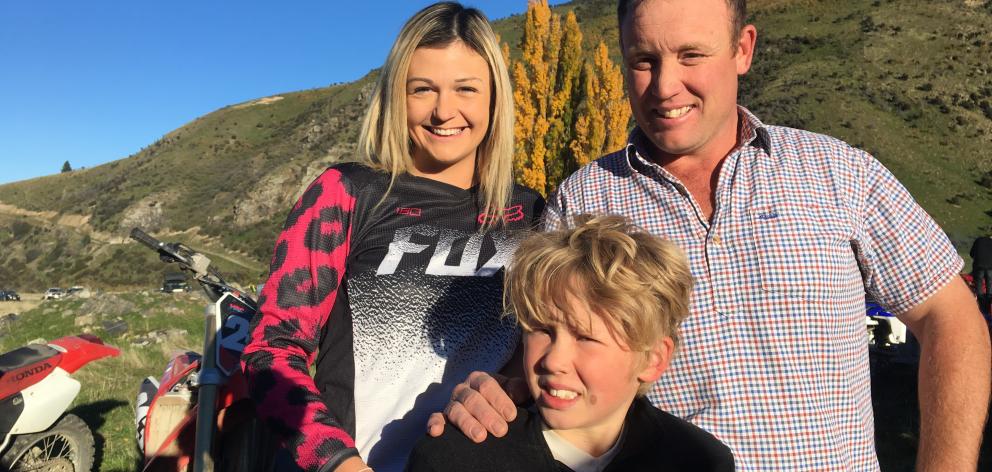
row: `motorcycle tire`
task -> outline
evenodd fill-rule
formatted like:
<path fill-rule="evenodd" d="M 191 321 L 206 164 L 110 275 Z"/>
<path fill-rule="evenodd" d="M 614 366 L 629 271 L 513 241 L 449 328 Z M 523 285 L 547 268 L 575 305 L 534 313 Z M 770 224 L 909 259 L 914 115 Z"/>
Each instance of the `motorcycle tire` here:
<path fill-rule="evenodd" d="M 91 430 L 79 417 L 68 413 L 46 431 L 16 436 L 9 449 L 0 458 L 0 470 L 14 472 L 23 471 L 52 472 L 89 472 L 93 469 L 94 451 L 94 441 Z"/>

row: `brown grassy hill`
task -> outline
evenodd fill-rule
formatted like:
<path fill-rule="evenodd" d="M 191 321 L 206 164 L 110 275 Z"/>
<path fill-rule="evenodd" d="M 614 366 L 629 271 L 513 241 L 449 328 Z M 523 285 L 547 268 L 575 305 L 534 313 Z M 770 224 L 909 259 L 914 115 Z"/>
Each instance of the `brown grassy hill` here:
<path fill-rule="evenodd" d="M 229 269 L 239 278 L 253 281 L 263 276 L 271 246 L 285 213 L 305 185 L 330 162 L 350 158 L 373 74 L 353 83 L 284 94 L 222 108 L 173 131 L 132 156 L 97 167 L 0 186 L 0 285 L 27 290 L 80 283 L 105 287 L 154 283 L 161 274 L 143 269 L 147 261 L 125 241 L 128 229 L 140 225 L 155 234 L 191 243 L 232 260 Z M 870 151 L 887 165 L 946 230 L 963 253 L 974 236 L 992 230 L 992 163 L 988 152 L 992 142 L 992 2 L 936 0 L 752 0 L 752 18 L 760 32 L 754 68 L 742 81 L 741 102 L 768 123 L 799 127 L 830 134 Z M 602 39 L 616 52 L 615 2 L 611 0 L 578 0 L 555 9 L 575 11 L 583 29 L 587 52 Z M 518 15 L 494 23 L 502 38 L 514 47 L 520 40 L 522 16 Z"/>

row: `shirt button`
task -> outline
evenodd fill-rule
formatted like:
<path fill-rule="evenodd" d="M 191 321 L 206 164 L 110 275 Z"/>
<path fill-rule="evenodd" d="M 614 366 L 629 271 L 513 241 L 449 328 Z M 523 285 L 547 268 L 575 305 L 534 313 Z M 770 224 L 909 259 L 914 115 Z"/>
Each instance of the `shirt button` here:
<path fill-rule="evenodd" d="M 722 240 L 719 235 L 714 235 L 711 239 L 712 243 L 716 245 L 720 245 L 722 244 Z"/>

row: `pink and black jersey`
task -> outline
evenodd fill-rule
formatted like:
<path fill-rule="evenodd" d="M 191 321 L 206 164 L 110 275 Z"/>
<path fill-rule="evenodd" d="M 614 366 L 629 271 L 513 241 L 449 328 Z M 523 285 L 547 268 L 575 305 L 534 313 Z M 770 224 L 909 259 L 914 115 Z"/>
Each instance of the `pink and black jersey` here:
<path fill-rule="evenodd" d="M 422 177 L 400 175 L 386 196 L 390 176 L 355 163 L 329 167 L 307 190 L 290 213 L 276 245 L 269 276 L 259 300 L 260 313 L 252 323 L 251 341 L 244 352 L 243 365 L 259 412 L 269 427 L 282 439 L 300 468 L 315 471 L 333 470 L 341 461 L 359 453 L 376 471 L 401 470 L 412 447 L 423 434 L 428 414 L 443 409 L 453 386 L 474 370 L 497 371 L 510 359 L 519 335 L 512 321 L 502 318 L 502 274 L 520 239 L 536 224 L 545 203 L 537 193 L 516 186 L 509 206 L 492 215 L 480 214 L 476 192 Z M 502 221 L 486 232 L 477 231 L 481 223 L 493 217 Z M 311 378 L 308 367 L 316 360 L 316 374 Z"/>

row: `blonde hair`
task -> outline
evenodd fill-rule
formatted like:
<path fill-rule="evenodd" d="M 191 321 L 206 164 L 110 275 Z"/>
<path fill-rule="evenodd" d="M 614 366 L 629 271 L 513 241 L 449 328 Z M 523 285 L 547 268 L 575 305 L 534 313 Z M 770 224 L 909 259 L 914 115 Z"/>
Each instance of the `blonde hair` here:
<path fill-rule="evenodd" d="M 495 34 L 483 12 L 452 2 L 440 2 L 427 7 L 417 13 L 403 26 L 381 70 L 362 124 L 358 148 L 359 156 L 366 165 L 390 173 L 390 190 L 399 175 L 409 171 L 412 165 L 409 132 L 407 125 L 405 93 L 407 76 L 412 54 L 419 47 L 442 47 L 460 41 L 483 57 L 489 66 L 492 82 L 492 97 L 489 128 L 476 153 L 475 181 L 478 185 L 484 214 L 489 215 L 500 212 L 507 204 L 513 188 L 512 166 L 513 144 L 513 100 L 509 74 Z M 484 218 L 484 227 L 503 218 Z"/>
<path fill-rule="evenodd" d="M 671 337 L 676 347 L 679 343 L 679 326 L 688 315 L 693 281 L 685 255 L 675 244 L 651 235 L 628 223 L 623 217 L 580 215 L 575 217 L 575 226 L 569 229 L 533 234 L 521 243 L 507 272 L 504 295 L 507 305 L 524 331 L 531 331 L 538 327 L 562 323 L 582 333 L 589 321 L 570 316 L 569 297 L 586 302 L 594 313 L 602 317 L 615 339 L 622 341 L 634 352 L 647 352 L 666 336 Z M 639 393 L 643 394 L 649 386 L 643 384 Z"/>

